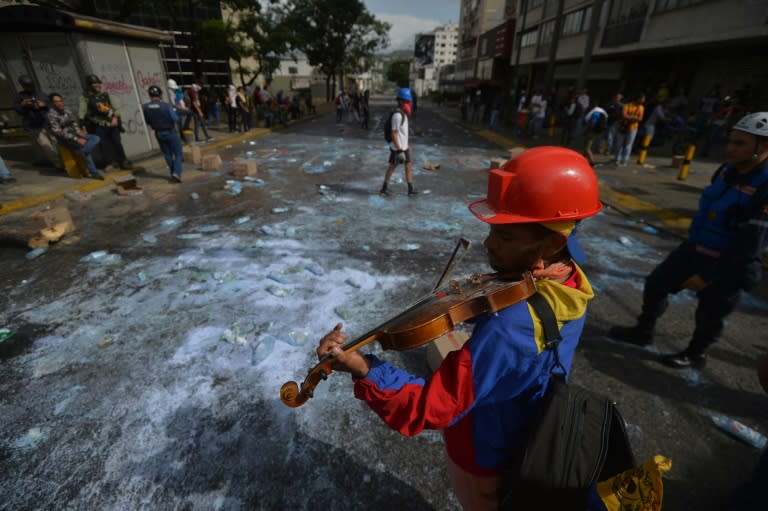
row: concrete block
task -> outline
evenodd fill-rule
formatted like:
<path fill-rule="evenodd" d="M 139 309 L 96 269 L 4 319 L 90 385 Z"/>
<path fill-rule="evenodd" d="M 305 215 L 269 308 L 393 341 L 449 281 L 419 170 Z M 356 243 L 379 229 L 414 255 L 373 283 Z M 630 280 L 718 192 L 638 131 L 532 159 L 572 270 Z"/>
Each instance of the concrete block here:
<path fill-rule="evenodd" d="M 182 150 L 183 156 L 184 161 L 190 163 L 197 164 L 197 165 L 201 164 L 202 158 L 200 147 L 196 145 L 185 145 Z"/>
<path fill-rule="evenodd" d="M 443 335 L 431 343 L 427 345 L 426 350 L 427 361 L 430 368 L 433 372 L 438 368 L 445 356 L 452 351 L 460 349 L 469 338 L 469 334 L 462 330 L 454 330 Z"/>
<path fill-rule="evenodd" d="M 61 161 L 68 176 L 72 178 L 79 179 L 83 177 L 87 177 L 89 174 L 85 164 L 84 158 L 82 154 L 71 150 L 60 144 L 58 146 L 58 151 Z"/>
<path fill-rule="evenodd" d="M 526 149 L 522 147 L 513 147 L 515 148 L 511 148 L 508 150 L 509 154 L 509 158 L 510 160 L 515 158 L 525 151 Z"/>
<path fill-rule="evenodd" d="M 501 159 L 495 158 L 497 159 L 491 159 L 490 164 L 490 169 L 494 169 L 501 168 L 507 161 L 508 160 Z"/>
<path fill-rule="evenodd" d="M 252 160 L 244 159 L 236 159 L 233 165 L 233 175 L 239 179 L 241 179 L 246 176 L 257 176 L 258 170 L 256 161 Z"/>
<path fill-rule="evenodd" d="M 126 196 L 137 195 L 143 193 L 143 188 L 138 185 L 135 176 L 131 175 L 120 177 L 115 179 L 114 182 L 116 186 L 116 191 L 119 195 Z"/>
<path fill-rule="evenodd" d="M 214 171 L 220 169 L 222 165 L 222 160 L 219 154 L 213 154 L 211 155 L 205 155 L 202 159 L 202 171 Z"/>

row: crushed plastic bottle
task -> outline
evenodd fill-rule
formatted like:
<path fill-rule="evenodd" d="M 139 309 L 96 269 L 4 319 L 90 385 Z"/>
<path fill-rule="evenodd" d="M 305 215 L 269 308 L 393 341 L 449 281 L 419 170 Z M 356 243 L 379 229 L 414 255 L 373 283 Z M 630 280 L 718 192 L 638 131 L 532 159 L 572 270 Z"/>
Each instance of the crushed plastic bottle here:
<path fill-rule="evenodd" d="M 243 345 L 247 345 L 247 340 L 245 336 L 241 335 L 240 327 L 239 323 L 235 322 L 229 328 L 225 329 L 220 338 L 223 341 L 228 342 L 232 344 Z"/>
<path fill-rule="evenodd" d="M 648 225 L 642 228 L 643 232 L 647 233 L 648 234 L 658 234 L 659 231 L 655 227 Z"/>
<path fill-rule="evenodd" d="M 252 346 L 252 352 L 251 361 L 252 365 L 256 365 L 265 360 L 270 355 L 273 350 L 276 339 L 270 335 L 265 335 L 259 342 Z"/>
<path fill-rule="evenodd" d="M 354 288 L 359 289 L 362 287 L 360 283 L 352 277 L 348 277 L 344 282 L 350 286 Z"/>
<path fill-rule="evenodd" d="M 241 225 L 250 221 L 252 217 L 248 216 L 241 216 L 234 220 L 234 224 L 237 225 Z"/>
<path fill-rule="evenodd" d="M 271 212 L 274 214 L 278 214 L 285 213 L 291 210 L 287 207 L 274 207 L 276 208 L 272 208 Z"/>
<path fill-rule="evenodd" d="M 288 334 L 288 340 L 289 344 L 296 346 L 303 346 L 309 337 L 311 333 L 310 328 L 301 328 L 303 329 L 291 330 Z"/>
<path fill-rule="evenodd" d="M 104 266 L 117 264 L 122 261 L 122 257 L 118 254 L 112 254 L 105 250 L 98 250 L 100 251 L 95 251 L 85 256 L 80 259 L 81 262 L 92 263 L 96 263 Z"/>
<path fill-rule="evenodd" d="M 156 244 L 157 240 L 156 236 L 152 234 L 143 234 L 142 237 L 143 241 L 149 244 Z"/>
<path fill-rule="evenodd" d="M 13 336 L 13 332 L 14 333 L 11 329 L 7 328 L 0 328 L 0 342 L 2 342 Z"/>
<path fill-rule="evenodd" d="M 417 243 L 409 243 L 404 245 L 403 250 L 408 251 L 415 251 L 420 249 L 421 245 Z"/>
<path fill-rule="evenodd" d="M 631 239 L 625 236 L 620 236 L 618 239 L 618 240 L 622 245 L 627 246 L 632 246 L 633 244 Z"/>
<path fill-rule="evenodd" d="M 768 438 L 757 431 L 729 417 L 718 414 L 712 414 L 711 417 L 715 424 L 722 430 L 740 440 L 758 449 L 764 449 L 768 443 Z"/>
<path fill-rule="evenodd" d="M 47 251 L 47 248 L 43 247 L 39 247 L 27 252 L 25 256 L 27 260 L 32 260 L 38 257 Z"/>
<path fill-rule="evenodd" d="M 256 184 L 257 185 L 264 185 L 265 181 L 262 179 L 251 176 L 245 176 L 243 179 L 244 181 Z"/>
<path fill-rule="evenodd" d="M 265 289 L 274 296 L 283 298 L 284 297 L 288 297 L 293 294 L 292 290 L 284 288 L 279 287 L 274 285 L 270 285 Z"/>
<path fill-rule="evenodd" d="M 191 199 L 194 200 L 198 200 L 200 196 L 199 195 L 199 194 L 194 192 L 190 194 Z"/>
<path fill-rule="evenodd" d="M 230 196 L 237 196 L 241 194 L 242 190 L 242 186 L 240 182 L 236 180 L 226 180 L 224 188 L 228 192 Z"/>

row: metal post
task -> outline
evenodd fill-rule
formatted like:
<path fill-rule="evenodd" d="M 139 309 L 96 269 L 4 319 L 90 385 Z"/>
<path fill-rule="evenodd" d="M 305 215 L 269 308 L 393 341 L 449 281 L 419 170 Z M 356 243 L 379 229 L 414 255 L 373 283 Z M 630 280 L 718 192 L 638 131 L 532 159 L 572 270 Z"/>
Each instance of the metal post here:
<path fill-rule="evenodd" d="M 696 147 L 694 144 L 690 144 L 686 151 L 685 158 L 682 163 L 679 172 L 678 176 L 678 180 L 683 180 L 687 179 L 689 168 L 693 158 L 695 154 Z"/>

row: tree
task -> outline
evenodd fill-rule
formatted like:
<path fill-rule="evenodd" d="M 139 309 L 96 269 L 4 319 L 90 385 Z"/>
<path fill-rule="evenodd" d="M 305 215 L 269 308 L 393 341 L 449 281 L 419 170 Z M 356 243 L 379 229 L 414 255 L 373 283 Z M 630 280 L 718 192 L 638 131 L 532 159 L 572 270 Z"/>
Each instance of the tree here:
<path fill-rule="evenodd" d="M 249 85 L 253 83 L 259 74 L 264 75 L 267 83 L 271 82 L 272 75 L 280 64 L 280 57 L 289 55 L 296 43 L 294 31 L 290 30 L 288 16 L 284 7 L 280 6 L 272 6 L 263 12 L 255 9 L 244 9 L 242 4 L 247 2 L 241 0 L 227 2 L 235 14 L 229 21 L 232 26 L 233 40 L 232 45 L 235 50 L 233 59 L 236 63 L 235 72 L 239 74 L 241 82 L 245 85 Z M 245 63 L 250 59 L 256 62 L 256 67 L 250 67 Z"/>
<path fill-rule="evenodd" d="M 333 96 L 333 80 L 339 75 L 340 86 L 344 86 L 344 74 L 346 70 L 364 70 L 369 66 L 375 51 L 388 46 L 388 36 L 389 24 L 377 20 L 359 0 L 289 0 L 289 16 L 290 24 L 295 30 L 298 48 L 304 52 L 310 64 L 319 68 L 326 78 L 326 96 L 329 101 Z"/>
<path fill-rule="evenodd" d="M 397 60 L 391 62 L 386 72 L 386 76 L 387 80 L 400 84 L 407 83 L 409 82 L 409 75 L 410 63 L 406 60 Z"/>

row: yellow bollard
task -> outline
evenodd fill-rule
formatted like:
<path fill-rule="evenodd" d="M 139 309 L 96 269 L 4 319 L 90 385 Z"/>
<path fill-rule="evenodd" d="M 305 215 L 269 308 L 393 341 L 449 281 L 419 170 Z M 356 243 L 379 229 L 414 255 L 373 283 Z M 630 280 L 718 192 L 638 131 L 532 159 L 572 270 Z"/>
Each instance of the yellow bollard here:
<path fill-rule="evenodd" d="M 642 140 L 640 150 L 638 156 L 637 163 L 641 165 L 645 163 L 647 156 L 648 149 L 650 145 L 652 138 L 651 134 L 645 134 Z"/>
<path fill-rule="evenodd" d="M 549 137 L 553 137 L 554 135 L 556 123 L 556 114 L 555 116 L 554 114 L 550 116 L 547 134 Z"/>
<path fill-rule="evenodd" d="M 692 160 L 694 156 L 696 147 L 694 144 L 690 144 L 687 149 L 685 154 L 685 158 L 681 164 L 678 176 L 678 180 L 683 180 L 687 179 L 688 171 Z"/>

